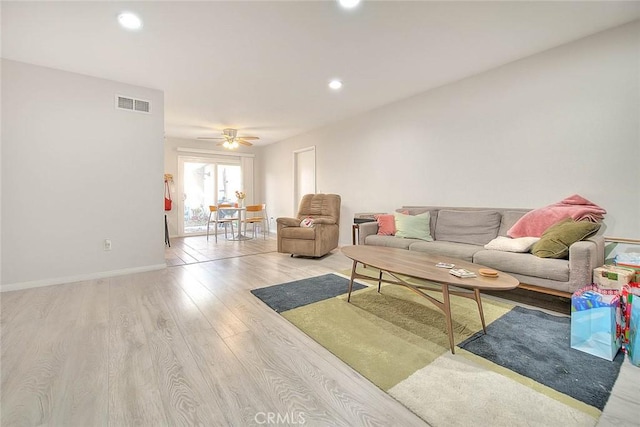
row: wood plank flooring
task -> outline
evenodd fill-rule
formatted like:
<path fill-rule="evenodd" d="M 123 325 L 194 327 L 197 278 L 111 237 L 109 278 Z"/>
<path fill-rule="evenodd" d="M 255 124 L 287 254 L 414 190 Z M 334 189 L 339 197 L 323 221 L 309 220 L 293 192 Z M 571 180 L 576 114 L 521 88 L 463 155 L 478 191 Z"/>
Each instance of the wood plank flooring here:
<path fill-rule="evenodd" d="M 257 238 L 241 242 L 230 240 L 226 240 L 222 231 L 216 244 L 214 236 L 210 235 L 208 243 L 205 236 L 195 236 L 183 238 L 175 238 L 171 239 L 171 247 L 166 248 L 165 253 L 165 259 L 168 266 L 182 265 L 214 260 L 272 252 L 276 250 L 276 240 L 272 237 L 265 239 L 260 235 Z M 251 228 L 247 231 L 251 234 Z"/>
<path fill-rule="evenodd" d="M 260 238 L 244 242 L 206 240 L 203 236 L 174 240 L 165 254 L 172 267 L 159 271 L 5 293 L 1 293 L 1 385 L 0 426 L 233 426 L 264 425 L 267 416 L 280 417 L 283 425 L 340 426 L 425 426 L 424 422 L 251 295 L 250 289 L 351 268 L 351 263 L 338 250 L 321 259 L 292 258 L 275 252 L 275 240 Z M 601 420 L 601 425 L 637 425 L 640 368 L 625 366 L 625 381 L 619 382 Z"/>
<path fill-rule="evenodd" d="M 319 260 L 296 258 L 276 253 L 274 238 L 243 242 L 209 241 L 198 237 L 174 240 L 166 255 L 178 265 L 159 271 L 4 293 L 0 296 L 2 345 L 1 426 L 233 426 L 264 425 L 268 415 L 289 421 L 279 425 L 303 424 L 314 426 L 356 426 L 425 425 L 425 423 L 251 295 L 250 289 L 349 268 L 350 262 L 338 252 Z"/>

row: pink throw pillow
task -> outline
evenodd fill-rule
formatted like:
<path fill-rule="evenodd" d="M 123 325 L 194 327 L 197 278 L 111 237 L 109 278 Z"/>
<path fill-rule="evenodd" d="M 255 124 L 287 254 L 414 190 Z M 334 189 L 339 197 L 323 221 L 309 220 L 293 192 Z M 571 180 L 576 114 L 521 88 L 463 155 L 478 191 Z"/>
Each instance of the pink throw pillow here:
<path fill-rule="evenodd" d="M 380 214 L 375 216 L 375 218 L 378 224 L 378 235 L 382 235 L 391 236 L 395 235 L 396 230 L 395 223 L 395 218 L 393 214 Z"/>

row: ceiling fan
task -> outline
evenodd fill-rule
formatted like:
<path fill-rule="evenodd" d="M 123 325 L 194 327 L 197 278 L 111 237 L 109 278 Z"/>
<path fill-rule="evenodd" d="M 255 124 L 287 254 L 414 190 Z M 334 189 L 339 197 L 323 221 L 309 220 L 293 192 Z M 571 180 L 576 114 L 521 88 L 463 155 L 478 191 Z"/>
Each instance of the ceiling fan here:
<path fill-rule="evenodd" d="M 230 149 L 234 149 L 241 145 L 250 146 L 254 145 L 248 140 L 258 140 L 260 137 L 252 136 L 237 136 L 237 129 L 227 128 L 223 130 L 223 137 L 198 137 L 198 139 L 205 140 L 224 140 L 216 145 L 221 145 L 225 148 Z"/>

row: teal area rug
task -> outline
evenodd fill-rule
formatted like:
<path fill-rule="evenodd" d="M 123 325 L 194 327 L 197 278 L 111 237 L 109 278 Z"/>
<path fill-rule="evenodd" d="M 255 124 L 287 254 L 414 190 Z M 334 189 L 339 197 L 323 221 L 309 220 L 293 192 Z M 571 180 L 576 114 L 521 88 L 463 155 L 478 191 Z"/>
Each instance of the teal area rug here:
<path fill-rule="evenodd" d="M 443 313 L 426 300 L 399 286 L 383 285 L 381 293 L 377 293 L 377 288 L 362 286 L 352 294 L 351 303 L 346 302 L 348 279 L 341 275 L 334 274 L 253 290 L 253 294 L 264 301 L 274 301 L 286 294 L 287 307 L 270 305 L 280 314 L 335 355 L 414 412 L 432 426 L 532 426 L 595 426 L 620 369 L 619 360 L 609 362 L 571 349 L 564 336 L 569 337 L 568 317 L 550 315 L 488 298 L 482 300 L 488 331 L 487 335 L 483 335 L 475 301 L 452 296 L 451 303 L 456 354 L 450 354 Z M 576 369 L 576 357 L 584 369 Z M 440 299 L 441 294 L 434 291 L 433 296 Z M 301 300 L 301 305 L 290 303 L 294 300 Z"/>
<path fill-rule="evenodd" d="M 460 347 L 475 354 L 581 401 L 602 410 L 608 399 L 625 357 L 620 351 L 613 362 L 570 348 L 570 318 L 552 315 L 536 310 L 515 306 L 511 311 L 495 321 L 488 327 L 487 334 L 478 333 L 461 343 Z"/>
<path fill-rule="evenodd" d="M 305 279 L 286 283 L 265 288 L 255 289 L 251 291 L 254 295 L 260 299 L 276 312 L 282 312 L 343 294 L 347 291 L 350 280 L 334 274 L 327 274 L 320 276 L 314 277 L 312 281 L 312 286 L 309 286 L 309 279 Z M 366 287 L 358 283 L 354 283 L 353 290 L 358 290 Z"/>

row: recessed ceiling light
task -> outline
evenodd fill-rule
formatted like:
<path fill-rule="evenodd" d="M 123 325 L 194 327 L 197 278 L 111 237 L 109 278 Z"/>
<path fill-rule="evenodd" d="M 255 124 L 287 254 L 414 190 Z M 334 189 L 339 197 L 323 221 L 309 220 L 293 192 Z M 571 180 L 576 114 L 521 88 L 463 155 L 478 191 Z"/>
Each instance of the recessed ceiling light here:
<path fill-rule="evenodd" d="M 118 15 L 118 21 L 122 27 L 132 30 L 139 30 L 142 26 L 142 22 L 140 18 L 136 14 L 129 12 L 124 12 Z"/>
<path fill-rule="evenodd" d="M 339 4 L 344 8 L 349 9 L 356 8 L 354 7 L 358 6 L 361 1 L 362 0 L 338 0 Z"/>
<path fill-rule="evenodd" d="M 342 83 L 340 80 L 334 79 L 329 82 L 329 87 L 334 90 L 337 90 L 341 88 L 343 84 Z"/>

